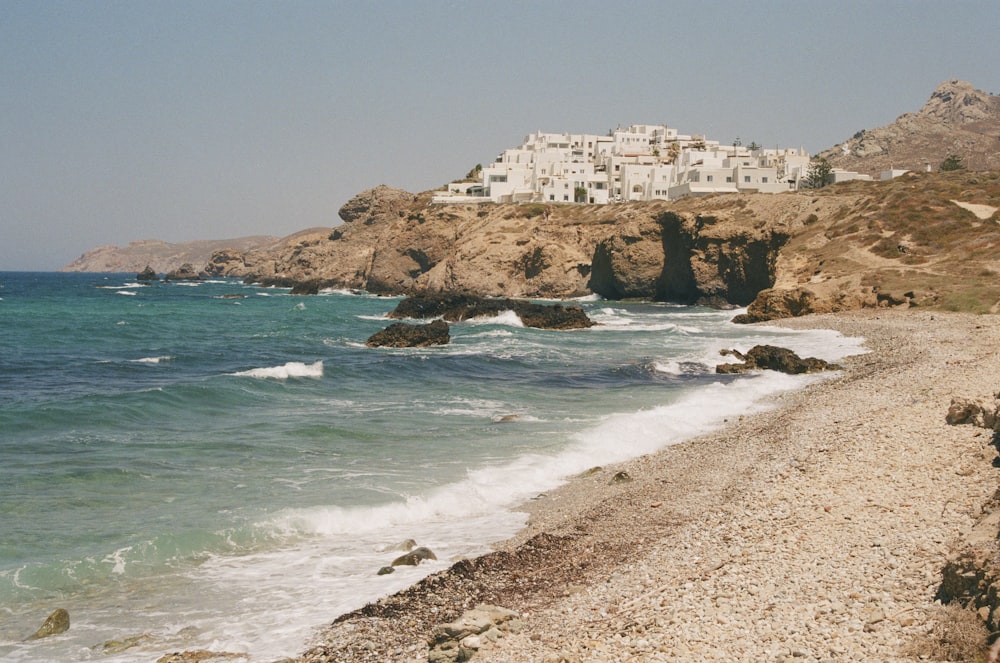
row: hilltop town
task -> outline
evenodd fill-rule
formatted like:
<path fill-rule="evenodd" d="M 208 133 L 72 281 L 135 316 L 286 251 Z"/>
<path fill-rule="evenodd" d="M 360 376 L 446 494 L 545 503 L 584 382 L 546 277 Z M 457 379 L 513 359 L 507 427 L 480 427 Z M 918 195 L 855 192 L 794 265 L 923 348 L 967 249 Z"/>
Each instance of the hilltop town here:
<path fill-rule="evenodd" d="M 765 149 L 755 143 L 744 147 L 738 140 L 731 145 L 724 145 L 700 135 L 685 135 L 666 125 L 635 124 L 610 131 L 607 135 L 536 132 L 528 135 L 520 146 L 504 150 L 492 164 L 472 170 L 467 178 L 450 184 L 434 196 L 434 203 L 518 203 L 531 202 L 604 204 L 618 202 L 669 200 L 691 195 L 718 193 L 776 193 L 797 189 L 808 175 L 810 157 L 803 148 Z"/>

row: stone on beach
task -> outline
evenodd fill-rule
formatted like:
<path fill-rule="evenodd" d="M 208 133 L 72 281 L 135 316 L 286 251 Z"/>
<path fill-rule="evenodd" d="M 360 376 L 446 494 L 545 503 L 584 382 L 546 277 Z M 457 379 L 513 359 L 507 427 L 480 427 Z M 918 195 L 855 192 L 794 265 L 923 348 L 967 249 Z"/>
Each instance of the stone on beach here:
<path fill-rule="evenodd" d="M 421 546 L 416 548 L 405 554 L 396 558 L 392 561 L 391 566 L 416 566 L 426 560 L 437 560 L 436 556 L 430 549 Z"/>
<path fill-rule="evenodd" d="M 738 374 L 756 370 L 773 370 L 790 374 L 797 374 L 810 373 L 827 370 L 840 370 L 839 366 L 814 357 L 801 358 L 794 352 L 785 348 L 768 345 L 756 345 L 745 354 L 735 350 L 723 350 L 719 353 L 725 356 L 731 355 L 741 360 L 742 364 L 718 364 L 715 371 L 720 374 Z"/>

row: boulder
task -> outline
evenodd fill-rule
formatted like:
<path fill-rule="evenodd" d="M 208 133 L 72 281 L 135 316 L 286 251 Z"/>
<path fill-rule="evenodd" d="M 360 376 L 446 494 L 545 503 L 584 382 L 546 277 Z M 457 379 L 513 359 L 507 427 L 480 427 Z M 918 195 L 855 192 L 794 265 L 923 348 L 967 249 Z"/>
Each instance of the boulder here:
<path fill-rule="evenodd" d="M 725 356 L 732 355 L 741 360 L 743 364 L 718 364 L 715 371 L 720 374 L 740 374 L 755 370 L 773 370 L 789 374 L 813 373 L 825 370 L 839 370 L 840 366 L 813 357 L 801 358 L 792 351 L 781 347 L 766 345 L 756 345 L 745 354 L 732 350 L 724 350 L 719 353 Z"/>
<path fill-rule="evenodd" d="M 35 640 L 62 633 L 68 631 L 70 627 L 70 619 L 68 611 L 62 608 L 58 608 L 49 616 L 42 625 L 28 640 Z"/>
<path fill-rule="evenodd" d="M 322 282 L 317 279 L 312 279 L 306 281 L 298 282 L 293 285 L 290 294 L 293 295 L 317 295 L 322 287 Z"/>
<path fill-rule="evenodd" d="M 395 323 L 369 337 L 366 342 L 367 347 L 424 347 L 436 345 L 447 345 L 450 341 L 450 329 L 448 324 L 442 320 L 436 320 L 427 324 L 419 325 L 404 323 Z"/>
<path fill-rule="evenodd" d="M 470 660 L 486 642 L 494 641 L 507 632 L 517 632 L 522 626 L 518 613 L 498 606 L 480 604 L 453 622 L 436 626 L 429 639 L 430 649 L 427 660 L 432 663 L 452 663 Z"/>
<path fill-rule="evenodd" d="M 157 273 L 148 265 L 146 265 L 145 269 L 141 272 L 137 274 L 137 281 L 159 281 Z"/>
<path fill-rule="evenodd" d="M 200 280 L 200 276 L 191 263 L 184 263 L 181 267 L 166 274 L 164 280 L 168 281 L 177 280 Z"/>
<path fill-rule="evenodd" d="M 953 396 L 945 421 L 950 425 L 968 424 L 1000 432 L 1000 394 L 997 394 L 992 404 L 985 404 L 981 401 Z"/>
<path fill-rule="evenodd" d="M 456 322 L 478 317 L 486 317 L 495 316 L 506 311 L 514 311 L 524 325 L 535 328 L 564 330 L 590 327 L 594 324 L 580 306 L 565 306 L 560 304 L 544 305 L 522 300 L 485 298 L 467 294 L 451 292 L 438 294 L 413 296 L 401 301 L 393 311 L 389 313 L 389 318 L 422 318 L 439 317 L 452 322 Z"/>
<path fill-rule="evenodd" d="M 425 547 L 417 547 L 411 551 L 393 560 L 391 564 L 392 567 L 401 566 L 418 566 L 422 561 L 429 560 L 437 560 L 436 555 L 429 549 Z"/>

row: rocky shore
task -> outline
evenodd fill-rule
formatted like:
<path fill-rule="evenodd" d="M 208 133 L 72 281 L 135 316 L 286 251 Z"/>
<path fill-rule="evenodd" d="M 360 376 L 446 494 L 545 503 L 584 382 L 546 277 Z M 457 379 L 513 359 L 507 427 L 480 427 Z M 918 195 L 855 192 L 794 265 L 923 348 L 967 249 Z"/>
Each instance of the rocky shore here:
<path fill-rule="evenodd" d="M 725 429 L 617 467 L 597 468 L 526 505 L 530 523 L 517 538 L 497 545 L 497 552 L 460 562 L 409 589 L 337 619 L 297 661 L 428 661 L 433 643 L 435 660 L 516 661 L 735 661 L 959 660 L 985 643 L 991 612 L 942 607 L 936 600 L 946 564 L 963 550 L 999 482 L 994 432 L 974 425 L 950 425 L 945 421 L 953 398 L 992 400 L 1000 388 L 1000 327 L 997 317 L 883 308 L 781 321 L 789 327 L 830 328 L 867 339 L 868 353 L 843 360 L 843 372 L 799 392 L 782 395 L 772 410 L 731 422 Z M 503 624 L 488 624 L 469 636 L 455 625 L 476 622 L 480 603 L 502 608 Z M 440 641 L 450 633 L 462 638 L 462 647 Z"/>

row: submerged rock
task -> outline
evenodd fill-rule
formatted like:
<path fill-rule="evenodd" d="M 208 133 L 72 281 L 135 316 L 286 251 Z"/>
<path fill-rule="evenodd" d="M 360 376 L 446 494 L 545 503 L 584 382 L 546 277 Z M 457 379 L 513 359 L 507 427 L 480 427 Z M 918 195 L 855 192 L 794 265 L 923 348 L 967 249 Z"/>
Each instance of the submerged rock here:
<path fill-rule="evenodd" d="M 393 560 L 391 564 L 392 567 L 399 566 L 416 566 L 425 560 L 437 560 L 436 555 L 429 549 L 425 547 L 417 547 L 411 551 Z"/>
<path fill-rule="evenodd" d="M 68 631 L 70 627 L 70 619 L 68 611 L 62 608 L 54 610 L 42 625 L 28 640 L 35 640 L 62 633 Z"/>
<path fill-rule="evenodd" d="M 450 341 L 450 329 L 448 324 L 442 320 L 437 320 L 424 325 L 416 325 L 405 323 L 395 323 L 368 338 L 365 346 L 372 347 L 424 347 L 436 345 L 447 345 Z"/>
<path fill-rule="evenodd" d="M 543 329 L 569 329 L 588 328 L 595 325 L 580 306 L 565 306 L 560 304 L 544 305 L 522 300 L 486 298 L 462 293 L 444 293 L 432 295 L 421 295 L 407 298 L 399 303 L 394 311 L 389 314 L 389 318 L 429 318 L 440 317 L 452 323 L 479 317 L 494 317 L 506 311 L 513 311 L 525 326 Z"/>
<path fill-rule="evenodd" d="M 785 348 L 767 345 L 756 345 L 745 354 L 732 350 L 724 350 L 719 353 L 725 356 L 732 355 L 744 362 L 740 364 L 719 364 L 716 368 L 716 373 L 723 374 L 740 374 L 755 370 L 773 370 L 789 374 L 797 374 L 810 373 L 826 370 L 839 370 L 840 366 L 813 357 L 801 358 L 794 352 Z"/>

